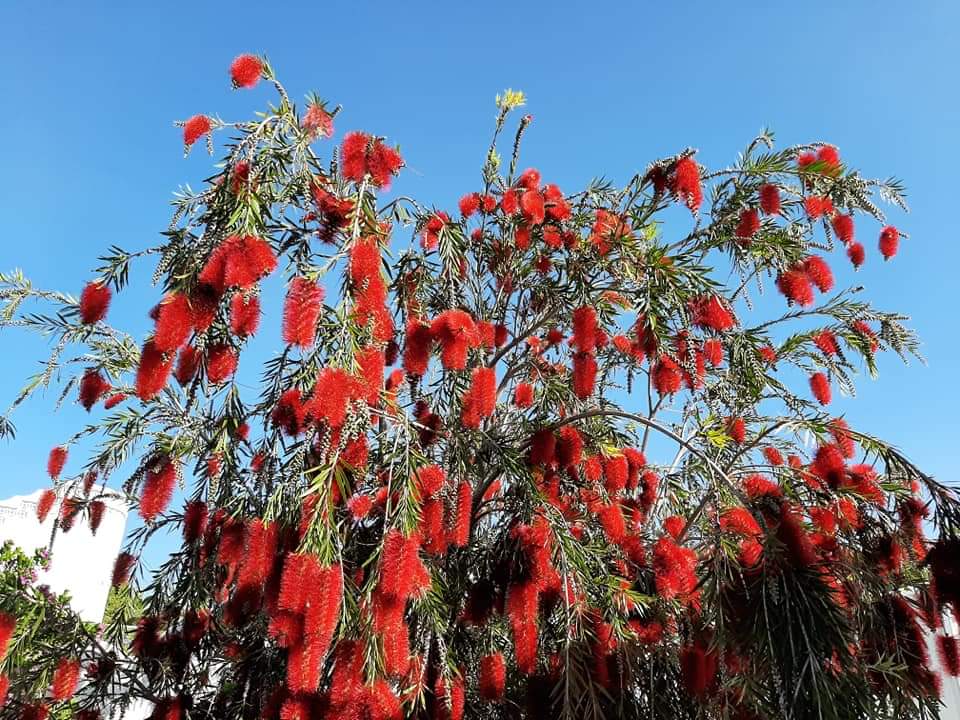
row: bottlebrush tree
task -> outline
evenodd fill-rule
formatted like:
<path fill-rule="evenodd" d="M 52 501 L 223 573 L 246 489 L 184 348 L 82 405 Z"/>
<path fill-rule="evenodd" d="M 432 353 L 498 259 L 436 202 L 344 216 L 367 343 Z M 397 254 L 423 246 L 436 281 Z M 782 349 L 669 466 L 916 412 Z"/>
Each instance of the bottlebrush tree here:
<path fill-rule="evenodd" d="M 234 123 L 201 114 L 181 123 L 186 147 L 225 133 L 224 160 L 200 191 L 179 193 L 163 244 L 134 253 L 113 249 L 78 297 L 37 290 L 18 273 L 2 278 L 3 323 L 50 335 L 56 343 L 44 370 L 16 400 L 58 381 L 91 412 L 91 423 L 57 442 L 47 465 L 69 517 L 95 517 L 92 477 L 121 491 L 142 518 L 117 560 L 116 591 L 142 597 L 142 617 L 119 611 L 94 643 L 61 638 L 90 669 L 69 699 L 36 692 L 32 679 L 50 669 L 3 664 L 11 685 L 4 716 L 103 711 L 141 697 L 155 703 L 154 720 L 189 718 L 690 718 L 845 718 L 934 716 L 940 687 L 924 635 L 934 633 L 946 671 L 957 672 L 956 640 L 943 631 L 944 613 L 960 614 L 960 509 L 956 496 L 890 446 L 829 412 L 832 395 L 853 393 L 857 372 L 875 373 L 881 353 L 916 354 L 918 342 L 899 314 L 876 309 L 854 289 L 835 292 L 831 263 L 861 265 L 870 254 L 857 238 L 874 235 L 885 260 L 895 256 L 902 234 L 887 223 L 873 198 L 904 206 L 899 182 L 866 180 L 825 143 L 777 149 L 765 132 L 728 168 L 710 172 L 689 149 L 646 166 L 621 189 L 599 181 L 572 195 L 519 163 L 521 139 L 532 118 L 520 117 L 507 161 L 496 148 L 523 96 L 510 90 L 498 99 L 495 131 L 477 183 L 447 210 L 384 193 L 404 168 L 403 156 L 385 138 L 357 131 L 331 142 L 337 110 L 314 95 L 298 110 L 263 57 L 242 56 L 230 68 L 237 89 L 271 84 L 280 98 L 254 120 Z M 127 286 L 131 262 L 156 255 L 154 331 L 137 339 L 107 324 L 110 299 Z M 264 366 L 259 393 L 240 382 L 251 337 L 268 332 L 283 342 Z M 287 282 L 282 317 L 261 317 L 260 285 L 277 273 Z M 167 560 L 146 568 L 141 560 L 152 538 L 183 538 Z"/>

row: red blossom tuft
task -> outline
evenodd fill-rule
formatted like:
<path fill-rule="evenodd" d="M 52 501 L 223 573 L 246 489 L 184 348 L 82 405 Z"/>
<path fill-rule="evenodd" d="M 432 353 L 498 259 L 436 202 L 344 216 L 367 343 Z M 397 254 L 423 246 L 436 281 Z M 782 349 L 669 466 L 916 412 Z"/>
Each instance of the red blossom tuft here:
<path fill-rule="evenodd" d="M 864 264 L 865 260 L 865 250 L 862 244 L 858 242 L 853 242 L 847 249 L 847 253 L 848 257 L 855 268 L 858 268 Z"/>
<path fill-rule="evenodd" d="M 154 463 L 154 466 L 147 471 L 142 490 L 139 509 L 139 514 L 145 521 L 150 522 L 166 509 L 171 500 L 178 476 L 178 467 L 170 458 L 164 458 Z"/>
<path fill-rule="evenodd" d="M 768 497 L 778 498 L 782 496 L 783 492 L 780 486 L 763 475 L 758 473 L 747 476 L 743 481 L 743 486 L 744 492 L 749 499 L 754 500 L 759 498 Z"/>
<path fill-rule="evenodd" d="M 58 663 L 53 674 L 51 686 L 51 691 L 52 699 L 56 701 L 64 701 L 70 699 L 74 694 L 78 686 L 81 666 L 79 660 L 63 658 Z"/>
<path fill-rule="evenodd" d="M 373 499 L 368 493 L 357 493 L 350 498 L 347 502 L 347 507 L 353 518 L 358 521 L 362 520 L 368 516 L 373 507 Z"/>
<path fill-rule="evenodd" d="M 828 405 L 831 400 L 831 390 L 829 380 L 825 374 L 821 372 L 817 372 L 810 376 L 809 380 L 812 393 L 817 401 L 822 405 Z"/>
<path fill-rule="evenodd" d="M 811 280 L 807 273 L 801 268 L 793 268 L 780 274 L 776 282 L 778 288 L 790 303 L 795 303 L 801 306 L 811 306 L 814 302 L 814 298 Z"/>
<path fill-rule="evenodd" d="M 89 412 L 94 404 L 95 404 L 111 389 L 110 385 L 96 369 L 88 369 L 82 377 L 79 388 L 79 400 L 82 406 Z"/>
<path fill-rule="evenodd" d="M 161 302 L 157 309 L 156 325 L 153 342 L 155 348 L 164 353 L 175 353 L 187 340 L 193 328 L 193 318 L 190 301 L 187 296 L 182 293 L 171 293 Z"/>
<path fill-rule="evenodd" d="M 298 277 L 292 280 L 289 286 L 284 304 L 282 336 L 284 341 L 289 344 L 304 348 L 312 347 L 315 339 L 317 322 L 322 309 L 323 291 L 316 283 L 306 278 Z"/>
<path fill-rule="evenodd" d="M 201 537 L 206 530 L 208 518 L 208 509 L 206 503 L 200 500 L 192 500 L 185 505 L 183 523 L 183 539 L 186 544 L 191 544 Z"/>
<path fill-rule="evenodd" d="M 675 361 L 664 354 L 653 367 L 653 384 L 659 395 L 672 395 L 681 389 L 682 377 L 679 367 Z"/>
<path fill-rule="evenodd" d="M 137 372 L 135 385 L 137 396 L 142 400 L 147 401 L 157 396 L 166 385 L 173 362 L 173 356 L 166 356 L 154 346 L 152 340 L 148 340 L 143 347 Z"/>
<path fill-rule="evenodd" d="M 91 533 L 95 535 L 101 524 L 103 519 L 106 507 L 104 501 L 100 500 L 92 500 L 88 506 L 89 522 Z"/>
<path fill-rule="evenodd" d="M 194 115 L 184 123 L 183 132 L 183 137 L 184 143 L 187 147 L 191 146 L 202 137 L 210 133 L 212 126 L 211 121 L 206 115 Z"/>
<path fill-rule="evenodd" d="M 761 528 L 754 517 L 746 507 L 739 506 L 726 509 L 721 513 L 719 523 L 722 530 L 745 537 L 757 537 L 762 534 Z"/>
<path fill-rule="evenodd" d="M 803 268 L 812 283 L 822 292 L 828 292 L 834 287 L 834 279 L 829 266 L 823 258 L 813 255 L 806 257 L 803 263 Z"/>
<path fill-rule="evenodd" d="M 736 323 L 734 315 L 719 296 L 713 295 L 694 299 L 690 304 L 692 322 L 699 327 L 712 329 L 719 332 L 727 331 L 734 327 Z"/>
<path fill-rule="evenodd" d="M 200 353 L 192 346 L 189 345 L 182 348 L 178 357 L 176 366 L 173 372 L 174 377 L 180 385 L 185 387 L 195 378 L 201 359 Z"/>
<path fill-rule="evenodd" d="M 458 485 L 451 527 L 449 529 L 449 543 L 455 547 L 465 547 L 469 540 L 471 525 L 472 498 L 473 494 L 471 485 L 466 480 Z"/>
<path fill-rule="evenodd" d="M 680 652 L 680 665 L 683 682 L 688 692 L 694 697 L 703 698 L 713 691 L 716 681 L 718 662 L 716 652 L 708 650 L 700 641 L 682 648 Z"/>
<path fill-rule="evenodd" d="M 481 205 L 481 199 L 479 193 L 474 192 L 463 196 L 459 201 L 458 206 L 462 216 L 468 218 L 479 210 Z"/>
<path fill-rule="evenodd" d="M 948 675 L 955 677 L 960 676 L 960 644 L 956 638 L 945 634 L 941 634 L 937 636 L 937 643 L 938 655 L 942 664 Z"/>
<path fill-rule="evenodd" d="M 596 313 L 592 307 L 584 306 L 575 309 L 572 316 L 573 336 L 571 343 L 574 347 L 584 352 L 592 352 L 597 347 L 597 339 L 598 327 Z"/>
<path fill-rule="evenodd" d="M 111 583 L 112 587 L 119 587 L 124 585 L 128 582 L 130 574 L 136 561 L 135 557 L 129 553 L 125 552 L 121 552 L 117 557 L 115 561 L 112 573 Z"/>
<path fill-rule="evenodd" d="M 6 612 L 0 611 L 0 662 L 4 659 L 8 650 L 9 644 L 16 629 L 17 621 L 15 616 Z M 0 703 L 1 708 L 3 703 Z"/>
<path fill-rule="evenodd" d="M 687 595 L 694 591 L 697 580 L 695 571 L 697 559 L 696 553 L 691 549 L 678 546 L 669 536 L 663 536 L 654 544 L 653 565 L 656 592 L 665 599 L 670 599 Z"/>
<path fill-rule="evenodd" d="M 68 456 L 68 449 L 64 446 L 56 446 L 49 452 L 47 463 L 47 471 L 49 476 L 54 480 L 58 478 L 64 467 Z"/>
<path fill-rule="evenodd" d="M 79 313 L 83 324 L 92 324 L 101 320 L 106 316 L 110 303 L 112 294 L 109 286 L 97 281 L 91 281 L 84 288 L 80 296 Z"/>
<path fill-rule="evenodd" d="M 900 234 L 896 227 L 889 225 L 882 228 L 879 238 L 879 249 L 884 260 L 888 260 L 896 255 L 898 249 Z"/>
<path fill-rule="evenodd" d="M 249 54 L 244 54 L 235 58 L 231 64 L 230 69 L 231 78 L 233 85 L 237 88 L 253 88 L 259 81 L 263 72 L 263 65 L 261 61 L 257 56 Z"/>
<path fill-rule="evenodd" d="M 531 438 L 530 463 L 534 465 L 548 466 L 555 461 L 556 445 L 556 436 L 549 428 L 544 428 L 535 432 Z"/>
<path fill-rule="evenodd" d="M 763 449 L 763 454 L 768 463 L 773 466 L 782 466 L 784 463 L 784 458 L 780 451 L 776 447 L 768 446 Z"/>
<path fill-rule="evenodd" d="M 572 370 L 573 380 L 573 390 L 576 396 L 581 399 L 586 399 L 593 393 L 596 379 L 597 369 L 597 363 L 593 354 L 588 352 L 576 352 L 573 357 L 573 366 Z"/>
<path fill-rule="evenodd" d="M 379 400 L 386 364 L 383 352 L 373 345 L 361 350 L 354 356 L 359 368 L 359 377 L 363 384 L 364 392 L 364 398 L 369 406 L 376 406 Z"/>
<path fill-rule="evenodd" d="M 57 498 L 55 491 L 51 489 L 45 489 L 42 493 L 38 501 L 36 513 L 39 522 L 44 523 Z"/>
<path fill-rule="evenodd" d="M 435 318 L 431 324 L 430 329 L 431 337 L 441 346 L 441 360 L 445 369 L 452 370 L 462 370 L 466 368 L 468 351 L 479 346 L 481 340 L 476 324 L 471 316 L 465 311 L 454 309 L 445 311 Z"/>
<path fill-rule="evenodd" d="M 760 228 L 760 220 L 758 211 L 752 208 L 742 211 L 735 230 L 735 238 L 746 240 L 752 238 Z"/>
<path fill-rule="evenodd" d="M 208 380 L 214 384 L 219 384 L 229 379 L 236 371 L 239 359 L 237 351 L 227 344 L 217 344 L 208 348 L 206 354 L 206 368 Z"/>
<path fill-rule="evenodd" d="M 759 193 L 761 208 L 766 215 L 776 215 L 780 213 L 781 209 L 781 203 L 780 192 L 778 186 L 769 183 L 761 186 Z"/>
<path fill-rule="evenodd" d="M 746 426 L 744 420 L 739 417 L 732 417 L 728 419 L 726 426 L 726 432 L 736 444 L 742 444 L 745 442 L 746 434 Z"/>
<path fill-rule="evenodd" d="M 242 236 L 234 235 L 228 237 L 214 249 L 198 276 L 198 281 L 203 285 L 210 286 L 217 294 L 221 294 L 232 286 L 242 290 L 249 290 L 262 278 L 276 270 L 277 260 L 268 241 L 255 236 Z"/>
<path fill-rule="evenodd" d="M 433 341 L 433 336 L 429 326 L 417 320 L 411 320 L 406 329 L 406 340 L 403 357 L 403 366 L 408 374 L 419 376 L 425 374 L 429 363 L 430 353 Z"/>
<path fill-rule="evenodd" d="M 528 383 L 519 383 L 514 390 L 514 404 L 519 408 L 528 408 L 533 404 L 534 394 L 533 387 Z"/>
<path fill-rule="evenodd" d="M 314 137 L 327 138 L 332 137 L 334 130 L 333 119 L 323 106 L 317 103 L 312 103 L 305 112 L 301 121 L 301 126 L 310 136 Z"/>
<path fill-rule="evenodd" d="M 245 295 L 238 293 L 232 297 L 230 312 L 230 331 L 239 338 L 245 338 L 255 335 L 259 326 L 261 311 L 259 298 L 255 295 Z"/>
<path fill-rule="evenodd" d="M 704 342 L 703 349 L 704 358 L 714 367 L 718 367 L 723 362 L 724 356 L 724 351 L 722 342 L 718 339 L 714 338 L 710 338 Z"/>
<path fill-rule="evenodd" d="M 347 406 L 353 394 L 355 384 L 353 378 L 345 371 L 339 368 L 325 368 L 318 374 L 312 397 L 309 403 L 309 410 L 315 420 L 326 422 L 330 427 L 335 428 L 342 426 L 346 418 Z"/>
<path fill-rule="evenodd" d="M 854 241 L 854 221 L 852 215 L 846 215 L 837 213 L 832 219 L 831 224 L 834 232 L 841 241 L 847 246 Z"/>
<path fill-rule="evenodd" d="M 473 370 L 471 385 L 463 397 L 461 416 L 461 422 L 465 428 L 477 429 L 483 419 L 491 416 L 495 410 L 497 390 L 495 372 L 494 368 L 480 367 Z"/>
<path fill-rule="evenodd" d="M 700 207 L 703 199 L 699 168 L 695 160 L 689 156 L 681 159 L 676 163 L 670 184 L 671 192 L 695 214 Z"/>
<path fill-rule="evenodd" d="M 480 659 L 478 689 L 480 696 L 485 700 L 494 702 L 502 699 L 505 689 L 506 671 L 504 658 L 501 653 L 493 653 Z"/>

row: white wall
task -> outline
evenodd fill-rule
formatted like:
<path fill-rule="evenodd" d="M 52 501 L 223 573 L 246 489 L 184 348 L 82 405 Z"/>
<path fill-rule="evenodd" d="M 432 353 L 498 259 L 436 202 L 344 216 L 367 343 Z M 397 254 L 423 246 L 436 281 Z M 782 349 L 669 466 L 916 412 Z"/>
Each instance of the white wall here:
<path fill-rule="evenodd" d="M 69 591 L 72 597 L 72 607 L 86 621 L 101 622 L 110 587 L 114 562 L 123 541 L 128 509 L 117 497 L 103 498 L 106 506 L 102 522 L 95 536 L 88 527 L 86 512 L 79 514 L 72 528 L 67 534 L 58 528 L 53 538 L 51 561 L 49 570 L 41 574 L 38 582 L 46 584 L 55 592 Z M 36 516 L 36 508 L 42 489 L 32 494 L 0 500 L 0 543 L 9 539 L 30 554 L 37 548 L 49 547 L 55 519 L 59 514 L 62 497 L 59 497 L 44 523 L 39 523 Z"/>

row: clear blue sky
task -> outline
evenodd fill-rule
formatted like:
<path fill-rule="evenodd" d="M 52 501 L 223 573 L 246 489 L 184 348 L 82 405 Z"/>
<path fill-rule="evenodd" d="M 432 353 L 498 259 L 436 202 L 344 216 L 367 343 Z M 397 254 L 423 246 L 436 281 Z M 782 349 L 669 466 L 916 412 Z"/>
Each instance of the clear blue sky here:
<path fill-rule="evenodd" d="M 726 164 L 763 125 L 774 128 L 781 144 L 824 139 L 838 145 L 845 160 L 870 175 L 901 177 L 908 185 L 912 213 L 891 218 L 913 236 L 889 266 L 877 258 L 875 225 L 864 219 L 861 237 L 872 257 L 857 278 L 839 253 L 833 258 L 840 285 L 863 282 L 878 305 L 911 315 L 930 365 L 903 367 L 893 356 L 882 358 L 880 381 L 862 380 L 858 400 L 838 399 L 833 406 L 856 426 L 889 438 L 942 480 L 956 480 L 958 323 L 956 286 L 960 252 L 954 227 L 960 100 L 956 88 L 960 4 L 952 2 L 867 2 L 522 3 L 316 2 L 286 3 L 280 17 L 264 16 L 269 4 L 235 1 L 214 10 L 209 3 L 4 2 L 0 15 L 0 127 L 0 269 L 23 268 L 39 286 L 78 292 L 110 243 L 134 250 L 156 243 L 169 218 L 168 199 L 180 183 L 200 184 L 212 165 L 203 151 L 184 161 L 174 121 L 202 111 L 231 119 L 246 117 L 270 98 L 269 89 L 231 93 L 226 72 L 232 57 L 243 52 L 267 53 L 295 99 L 312 90 L 344 106 L 337 130 L 364 129 L 399 141 L 409 166 L 397 185 L 404 192 L 449 208 L 464 190 L 474 190 L 493 115 L 493 96 L 507 86 L 525 90 L 535 120 L 525 142 L 524 161 L 569 191 L 600 174 L 622 182 L 652 159 L 694 145 L 707 166 Z M 46 451 L 72 432 L 87 414 L 74 405 L 50 419 L 51 395 L 22 407 L 17 442 L 0 441 L 0 497 L 41 486 Z M 47 349 L 38 339 L 7 332 L 0 335 L 0 404 L 4 407 Z M 111 318 L 142 334 L 147 330 L 146 312 L 160 292 L 148 287 L 123 296 Z"/>

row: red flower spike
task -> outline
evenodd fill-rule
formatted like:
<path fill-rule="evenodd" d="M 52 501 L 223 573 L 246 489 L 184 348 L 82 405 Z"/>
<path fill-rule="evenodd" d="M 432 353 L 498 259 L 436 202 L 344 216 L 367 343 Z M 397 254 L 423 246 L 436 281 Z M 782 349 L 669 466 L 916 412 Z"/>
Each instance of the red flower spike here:
<path fill-rule="evenodd" d="M 79 309 L 80 318 L 83 324 L 92 324 L 101 320 L 106 316 L 110 303 L 112 294 L 110 288 L 106 285 L 96 281 L 92 281 L 85 286 L 80 296 Z"/>
<path fill-rule="evenodd" d="M 803 263 L 803 269 L 812 283 L 822 292 L 828 292 L 834 287 L 834 279 L 828 264 L 819 256 L 811 255 L 806 258 Z"/>
<path fill-rule="evenodd" d="M 809 380 L 812 393 L 817 401 L 822 405 L 828 405 L 831 400 L 831 390 L 829 380 L 825 374 L 821 372 L 817 372 L 810 376 Z"/>
<path fill-rule="evenodd" d="M 184 123 L 183 132 L 183 138 L 185 146 L 192 146 L 197 140 L 211 132 L 212 126 L 210 119 L 204 115 L 194 115 Z"/>
<path fill-rule="evenodd" d="M 653 367 L 653 384 L 659 395 L 673 395 L 681 389 L 682 377 L 679 367 L 675 361 L 664 354 Z"/>
<path fill-rule="evenodd" d="M 310 135 L 315 138 L 328 138 L 333 136 L 334 129 L 332 116 L 321 105 L 314 103 L 308 107 L 301 121 L 301 127 Z"/>
<path fill-rule="evenodd" d="M 465 428 L 478 429 L 482 420 L 491 416 L 495 410 L 497 389 L 495 373 L 494 368 L 480 367 L 473 370 L 471 385 L 463 397 L 461 416 L 461 423 Z"/>
<path fill-rule="evenodd" d="M 4 659 L 7 653 L 10 641 L 16 629 L 17 622 L 16 617 L 9 613 L 0 611 L 0 662 Z"/>
<path fill-rule="evenodd" d="M 900 234 L 896 227 L 889 225 L 884 227 L 881 231 L 879 239 L 879 249 L 885 261 L 893 257 L 897 254 L 899 242 Z"/>
<path fill-rule="evenodd" d="M 593 354 L 588 352 L 576 352 L 573 357 L 573 389 L 576 396 L 581 399 L 586 399 L 593 393 L 594 389 L 597 371 L 597 363 Z"/>
<path fill-rule="evenodd" d="M 255 295 L 246 296 L 240 293 L 236 293 L 231 300 L 230 321 L 230 327 L 231 333 L 240 338 L 246 338 L 255 335 L 259 326 L 261 311 L 259 298 Z"/>
<path fill-rule="evenodd" d="M 89 520 L 89 526 L 92 534 L 96 534 L 102 522 L 106 507 L 104 501 L 98 500 L 90 501 L 88 508 Z"/>
<path fill-rule="evenodd" d="M 57 496 L 54 490 L 50 489 L 46 489 L 42 493 L 38 501 L 36 513 L 38 520 L 41 524 L 45 522 L 49 513 L 56 501 Z"/>
<path fill-rule="evenodd" d="M 70 659 L 64 658 L 59 661 L 53 674 L 51 689 L 51 695 L 53 700 L 58 701 L 64 701 L 70 699 L 76 691 L 79 682 L 80 668 L 80 662 L 75 659 Z"/>
<path fill-rule="evenodd" d="M 136 561 L 134 556 L 126 552 L 121 552 L 116 558 L 112 574 L 111 587 L 120 587 L 126 584 L 129 580 L 130 574 Z"/>
<path fill-rule="evenodd" d="M 208 380 L 214 384 L 219 384 L 228 380 L 236 371 L 238 363 L 238 352 L 227 344 L 218 344 L 208 348 L 206 355 L 206 367 Z"/>
<path fill-rule="evenodd" d="M 455 547 L 466 547 L 469 540 L 471 525 L 471 516 L 473 491 L 471 486 L 466 480 L 458 485 L 455 502 L 452 526 L 449 530 L 449 543 Z"/>
<path fill-rule="evenodd" d="M 696 213 L 702 204 L 703 196 L 698 165 L 694 159 L 688 156 L 681 159 L 676 163 L 671 181 L 671 190 L 676 197 L 687 206 L 691 212 Z"/>
<path fill-rule="evenodd" d="M 292 280 L 288 289 L 284 305 L 282 335 L 284 342 L 303 348 L 310 348 L 314 344 L 317 323 L 322 309 L 323 291 L 316 283 L 305 278 L 297 277 Z"/>
<path fill-rule="evenodd" d="M 137 372 L 135 385 L 137 396 L 144 401 L 150 400 L 157 396 L 166 385 L 173 363 L 173 356 L 166 356 L 154 346 L 152 340 L 148 340 L 143 347 Z"/>
<path fill-rule="evenodd" d="M 198 351 L 192 346 L 189 345 L 182 348 L 178 356 L 176 366 L 173 372 L 174 377 L 181 386 L 185 387 L 195 378 L 200 363 L 201 357 Z"/>
<path fill-rule="evenodd" d="M 179 293 L 172 293 L 163 300 L 158 307 L 153 345 L 159 351 L 165 353 L 175 353 L 181 346 L 185 344 L 193 328 L 193 322 L 190 302 L 186 295 Z"/>
<path fill-rule="evenodd" d="M 157 515 L 165 511 L 170 502 L 179 474 L 177 466 L 171 459 L 164 459 L 157 462 L 147 471 L 143 485 L 139 508 L 139 515 L 147 522 L 153 521 Z"/>
<path fill-rule="evenodd" d="M 52 448 L 49 454 L 47 464 L 47 472 L 51 479 L 57 480 L 64 467 L 68 456 L 68 451 L 66 447 L 62 446 Z"/>
<path fill-rule="evenodd" d="M 781 210 L 781 201 L 779 187 L 773 184 L 763 184 L 759 190 L 761 208 L 766 215 L 778 215 Z"/>
<path fill-rule="evenodd" d="M 200 500 L 192 500 L 185 505 L 183 524 L 183 539 L 186 544 L 191 544 L 203 536 L 206 530 L 208 518 L 208 509 L 206 503 Z"/>
<path fill-rule="evenodd" d="M 834 232 L 841 241 L 847 246 L 854 241 L 854 221 L 852 215 L 838 214 L 832 219 L 831 224 Z"/>
<path fill-rule="evenodd" d="M 754 236 L 760 227 L 760 220 L 758 211 L 752 208 L 742 211 L 737 225 L 735 229 L 735 237 L 742 240 L 748 240 Z"/>
<path fill-rule="evenodd" d="M 93 406 L 111 389 L 110 385 L 96 369 L 88 369 L 82 377 L 79 388 L 79 400 L 82 406 L 89 412 Z"/>
<path fill-rule="evenodd" d="M 481 697 L 487 701 L 496 702 L 503 698 L 505 689 L 506 669 L 503 654 L 495 653 L 484 657 L 480 660 L 478 689 Z"/>
<path fill-rule="evenodd" d="M 263 72 L 263 65 L 261 61 L 257 56 L 249 54 L 244 54 L 235 58 L 230 67 L 230 74 L 233 85 L 237 88 L 253 88 L 259 81 Z"/>
<path fill-rule="evenodd" d="M 346 418 L 347 406 L 355 391 L 355 381 L 347 372 L 339 368 L 325 368 L 319 372 L 308 408 L 315 420 L 325 422 L 332 428 L 338 428 L 343 425 Z"/>
<path fill-rule="evenodd" d="M 518 383 L 514 391 L 514 404 L 519 408 L 528 408 L 533 405 L 534 394 L 532 385 L 528 383 Z"/>

